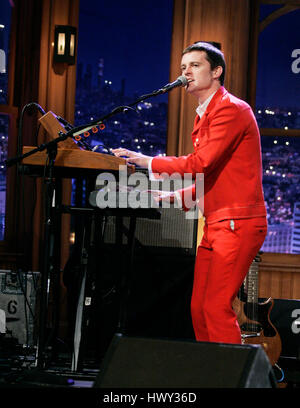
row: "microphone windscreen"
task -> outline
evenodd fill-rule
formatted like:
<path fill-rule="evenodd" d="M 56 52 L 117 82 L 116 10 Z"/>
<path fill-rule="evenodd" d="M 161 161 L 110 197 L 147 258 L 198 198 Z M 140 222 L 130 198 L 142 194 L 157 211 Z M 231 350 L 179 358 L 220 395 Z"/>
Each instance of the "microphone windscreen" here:
<path fill-rule="evenodd" d="M 182 86 L 186 86 L 188 83 L 188 81 L 186 77 L 182 75 L 183 76 L 179 76 L 178 79 L 180 82 L 181 80 Z"/>

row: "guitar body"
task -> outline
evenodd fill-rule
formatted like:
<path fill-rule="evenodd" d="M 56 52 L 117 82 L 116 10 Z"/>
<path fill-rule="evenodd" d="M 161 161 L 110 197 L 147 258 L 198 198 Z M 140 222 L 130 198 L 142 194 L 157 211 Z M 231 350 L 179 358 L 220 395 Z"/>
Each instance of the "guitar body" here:
<path fill-rule="evenodd" d="M 236 314 L 241 331 L 243 344 L 254 344 L 261 345 L 264 349 L 273 367 L 280 357 L 282 347 L 281 340 L 277 330 L 271 322 L 270 317 L 270 313 L 275 302 L 270 298 L 262 303 L 250 303 L 241 301 L 237 296 L 233 303 L 233 308 Z"/>

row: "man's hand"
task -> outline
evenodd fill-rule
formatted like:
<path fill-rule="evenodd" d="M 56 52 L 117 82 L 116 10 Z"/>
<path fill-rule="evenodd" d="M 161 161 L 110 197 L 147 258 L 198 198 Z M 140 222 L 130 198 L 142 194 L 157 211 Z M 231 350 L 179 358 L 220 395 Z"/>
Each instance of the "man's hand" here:
<path fill-rule="evenodd" d="M 166 201 L 170 203 L 174 203 L 175 197 L 175 196 L 174 192 L 165 191 L 157 190 L 148 190 L 147 192 L 151 194 L 152 195 L 154 200 L 158 203 L 163 202 L 161 201 Z"/>
<path fill-rule="evenodd" d="M 118 148 L 116 149 L 112 149 L 112 153 L 119 157 L 124 157 L 127 163 L 131 163 L 141 167 L 148 168 L 148 165 L 152 157 L 144 155 L 141 153 L 136 152 L 123 148 Z"/>

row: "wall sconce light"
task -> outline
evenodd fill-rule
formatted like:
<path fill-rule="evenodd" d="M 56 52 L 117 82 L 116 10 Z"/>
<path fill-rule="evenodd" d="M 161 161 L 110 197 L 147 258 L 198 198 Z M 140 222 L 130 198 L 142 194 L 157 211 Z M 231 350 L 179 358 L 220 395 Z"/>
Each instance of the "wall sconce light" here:
<path fill-rule="evenodd" d="M 69 26 L 59 25 L 55 25 L 55 30 L 54 51 L 53 58 L 54 62 L 62 63 L 66 63 L 70 65 L 74 65 L 76 57 L 75 53 L 76 49 L 76 43 L 77 31 L 75 27 Z"/>

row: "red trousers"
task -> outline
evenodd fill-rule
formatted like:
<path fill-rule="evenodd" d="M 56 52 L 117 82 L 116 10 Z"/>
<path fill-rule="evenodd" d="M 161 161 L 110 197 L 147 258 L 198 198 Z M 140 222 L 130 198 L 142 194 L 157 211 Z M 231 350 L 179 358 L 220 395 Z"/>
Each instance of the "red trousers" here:
<path fill-rule="evenodd" d="M 257 218 L 226 220 L 204 226 L 204 234 L 198 249 L 195 265 L 193 290 L 191 302 L 191 313 L 196 340 L 201 341 L 233 343 L 241 343 L 241 334 L 236 315 L 232 307 L 232 303 L 238 292 L 253 260 L 263 244 L 267 231 L 267 224 L 265 216 Z"/>

